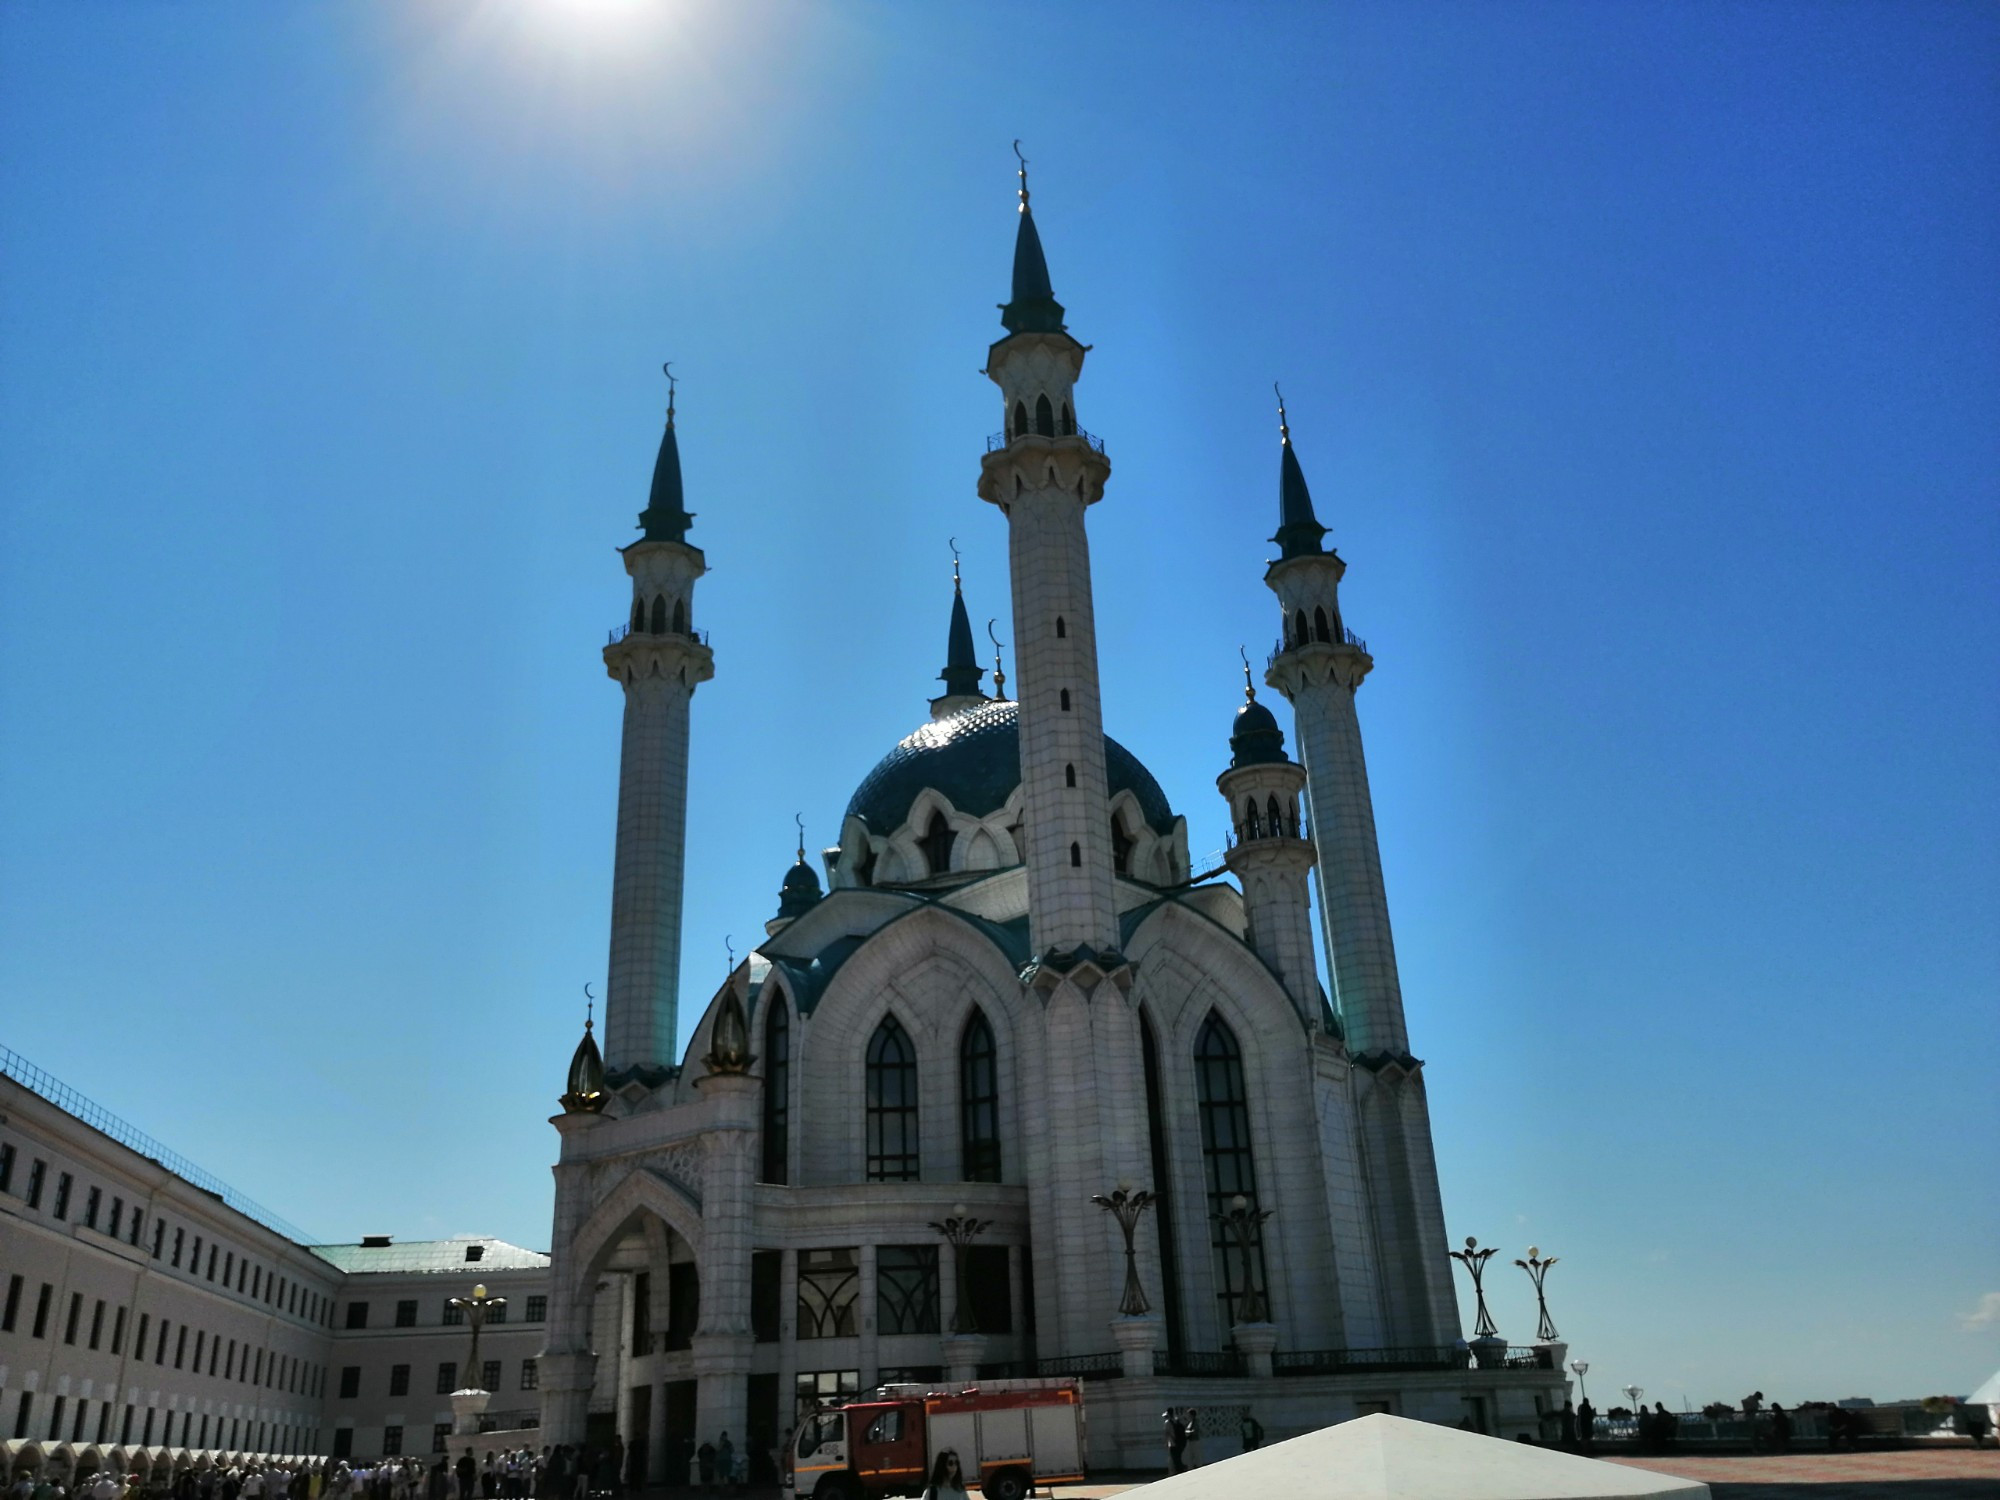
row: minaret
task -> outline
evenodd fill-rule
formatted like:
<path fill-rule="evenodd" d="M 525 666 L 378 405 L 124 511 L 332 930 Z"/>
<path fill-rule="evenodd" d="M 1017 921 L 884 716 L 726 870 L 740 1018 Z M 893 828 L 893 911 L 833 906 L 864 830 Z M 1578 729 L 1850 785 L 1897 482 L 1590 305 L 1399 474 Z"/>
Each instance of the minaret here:
<path fill-rule="evenodd" d="M 1306 1026 L 1317 1027 L 1321 1012 L 1311 929 L 1308 878 L 1315 851 L 1300 818 L 1299 795 L 1306 783 L 1306 772 L 1285 754 L 1283 733 L 1270 711 L 1257 701 L 1245 660 L 1245 702 L 1236 715 L 1230 740 L 1231 764 L 1217 779 L 1217 787 L 1229 806 L 1233 832 L 1224 860 L 1241 885 L 1251 945 L 1281 978 Z"/>
<path fill-rule="evenodd" d="M 640 515 L 641 539 L 620 550 L 634 587 L 629 623 L 602 652 L 608 674 L 625 689 L 607 1006 L 606 1063 L 612 1079 L 657 1073 L 677 1062 L 677 997 L 683 896 L 690 705 L 694 688 L 713 675 L 712 652 L 691 626 L 694 582 L 706 571 L 704 554 L 684 540 L 693 518 L 685 509 L 675 423 L 673 378 L 669 374 L 669 405 L 647 508 Z"/>
<path fill-rule="evenodd" d="M 946 666 L 939 676 L 945 687 L 944 693 L 931 701 L 931 713 L 934 721 L 989 701 L 979 687 L 985 670 L 979 666 L 968 615 L 963 601 L 958 559 L 954 548 L 953 571 L 954 596 L 950 614 Z"/>
<path fill-rule="evenodd" d="M 1265 576 L 1283 611 L 1282 640 L 1265 678 L 1293 703 L 1318 864 L 1322 917 L 1344 1040 L 1353 1068 L 1355 1109 L 1366 1169 L 1367 1202 L 1389 1344 L 1444 1345 L 1460 1335 L 1420 1060 L 1410 1056 L 1368 782 L 1354 698 L 1373 661 L 1360 638 L 1344 627 L 1337 599 L 1346 564 L 1327 548 L 1294 448 L 1280 397 L 1281 523 L 1274 539 L 1282 551 Z"/>
<path fill-rule="evenodd" d="M 1078 428 L 1072 394 L 1087 351 L 1067 333 L 1030 207 L 1023 161 L 1011 299 L 1000 311 L 1009 336 L 991 346 L 985 372 L 1002 390 L 1004 431 L 983 458 L 978 492 L 1008 518 L 1032 947 L 1039 956 L 1088 948 L 1115 953 L 1119 942 L 1085 510 L 1100 498 L 1111 468 L 1100 442 Z"/>
<path fill-rule="evenodd" d="M 1312 835 L 1317 849 L 1322 920 L 1336 1007 L 1348 1047 L 1355 1052 L 1406 1053 L 1407 1037 L 1369 788 L 1354 698 L 1373 662 L 1361 639 L 1343 627 L 1337 591 L 1347 565 L 1322 543 L 1327 529 L 1318 522 L 1280 400 L 1281 460 L 1279 558 L 1268 567 L 1266 581 L 1282 604 L 1282 641 L 1265 678 L 1292 703 L 1308 787 Z"/>

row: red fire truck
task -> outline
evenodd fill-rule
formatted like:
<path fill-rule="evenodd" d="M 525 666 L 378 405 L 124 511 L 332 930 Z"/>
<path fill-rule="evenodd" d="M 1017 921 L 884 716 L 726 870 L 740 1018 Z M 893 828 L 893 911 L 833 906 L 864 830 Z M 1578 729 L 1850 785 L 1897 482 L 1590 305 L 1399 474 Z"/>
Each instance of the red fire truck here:
<path fill-rule="evenodd" d="M 981 1487 L 989 1500 L 1022 1500 L 1034 1486 L 1085 1478 L 1085 1421 L 1080 1389 L 1074 1379 L 997 1380 L 973 1386 L 892 1385 L 838 1404 L 821 1405 L 801 1420 L 786 1458 L 783 1483 L 796 1500 L 873 1500 L 877 1497 L 921 1494 L 939 1453 L 956 1452 L 965 1488 Z"/>

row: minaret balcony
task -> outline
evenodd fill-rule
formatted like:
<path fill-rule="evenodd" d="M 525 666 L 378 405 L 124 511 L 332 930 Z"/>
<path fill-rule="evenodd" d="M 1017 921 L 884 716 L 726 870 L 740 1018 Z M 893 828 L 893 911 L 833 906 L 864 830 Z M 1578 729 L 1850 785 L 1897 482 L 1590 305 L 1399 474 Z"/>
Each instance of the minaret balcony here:
<path fill-rule="evenodd" d="M 634 631 L 631 625 L 627 623 L 614 628 L 608 634 L 607 645 L 616 645 L 631 636 L 662 638 L 675 637 L 704 646 L 710 645 L 708 632 L 696 630 L 667 631 L 655 632 L 644 630 Z"/>
<path fill-rule="evenodd" d="M 990 435 L 987 440 L 986 451 L 991 454 L 1006 449 L 1017 439 L 1039 438 L 1051 441 L 1064 440 L 1080 440 L 1099 456 L 1105 453 L 1105 445 L 1102 439 L 1080 428 L 1065 432 L 1041 432 L 1030 429 L 1012 434 L 1005 431 Z"/>
<path fill-rule="evenodd" d="M 1365 654 L 1370 654 L 1366 640 L 1350 629 L 1342 627 L 1336 640 L 1331 632 L 1325 636 L 1316 635 L 1300 639 L 1282 638 L 1276 642 L 1267 657 L 1267 669 L 1276 665 L 1279 658 L 1288 652 L 1316 646 L 1344 646 L 1353 648 Z"/>

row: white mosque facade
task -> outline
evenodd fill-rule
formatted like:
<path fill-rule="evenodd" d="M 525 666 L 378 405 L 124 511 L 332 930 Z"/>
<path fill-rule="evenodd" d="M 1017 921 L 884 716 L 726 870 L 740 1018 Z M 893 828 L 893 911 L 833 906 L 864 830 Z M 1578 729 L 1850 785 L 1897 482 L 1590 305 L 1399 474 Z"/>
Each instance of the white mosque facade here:
<path fill-rule="evenodd" d="M 1071 1375 L 1083 1378 L 1094 1462 L 1157 1465 L 1162 1408 L 1196 1406 L 1218 1427 L 1249 1407 L 1273 1438 L 1379 1409 L 1513 1433 L 1564 1399 L 1561 1345 L 1515 1351 L 1462 1340 L 1419 1061 L 1409 1050 L 1354 698 L 1373 661 L 1340 612 L 1341 559 L 1326 544 L 1288 432 L 1281 427 L 1279 552 L 1266 574 L 1283 626 L 1264 681 L 1293 707 L 1292 741 L 1247 687 L 1217 786 L 1235 826 L 1223 872 L 1191 870 L 1185 822 L 1143 764 L 1103 731 L 1086 517 L 1111 475 L 1103 445 L 1080 426 L 1076 387 L 1086 358 L 1054 296 L 1024 184 L 1004 336 L 987 351 L 1005 425 L 982 456 L 976 493 L 1008 521 L 1017 698 L 979 668 L 963 599 L 952 599 L 942 695 L 854 792 L 819 877 L 800 852 L 764 941 L 707 1001 L 686 1053 L 675 1057 L 690 707 L 714 663 L 693 608 L 705 557 L 690 541 L 671 406 L 640 537 L 622 552 L 633 584 L 630 625 L 603 653 L 625 703 L 604 1050 L 586 1032 L 563 1096 L 541 1392 L 544 1442 L 623 1434 L 661 1475 L 671 1453 L 729 1432 L 759 1458 L 781 1444 L 803 1402 L 892 1381 Z M 1094 1200 L 1147 1192 L 1128 1258 L 1119 1216 Z"/>

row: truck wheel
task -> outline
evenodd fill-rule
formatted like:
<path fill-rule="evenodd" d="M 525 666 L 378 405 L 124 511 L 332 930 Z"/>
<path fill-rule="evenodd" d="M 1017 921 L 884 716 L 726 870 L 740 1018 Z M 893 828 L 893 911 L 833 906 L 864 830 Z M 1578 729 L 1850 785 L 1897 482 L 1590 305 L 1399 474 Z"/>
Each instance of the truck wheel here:
<path fill-rule="evenodd" d="M 984 1481 L 983 1492 L 988 1500 L 1024 1500 L 1030 1490 L 1029 1476 L 1020 1468 L 1006 1468 L 994 1472 Z"/>
<path fill-rule="evenodd" d="M 823 1477 L 818 1483 L 813 1492 L 814 1500 L 859 1500 L 857 1490 L 850 1480 L 843 1476 L 831 1474 Z"/>

